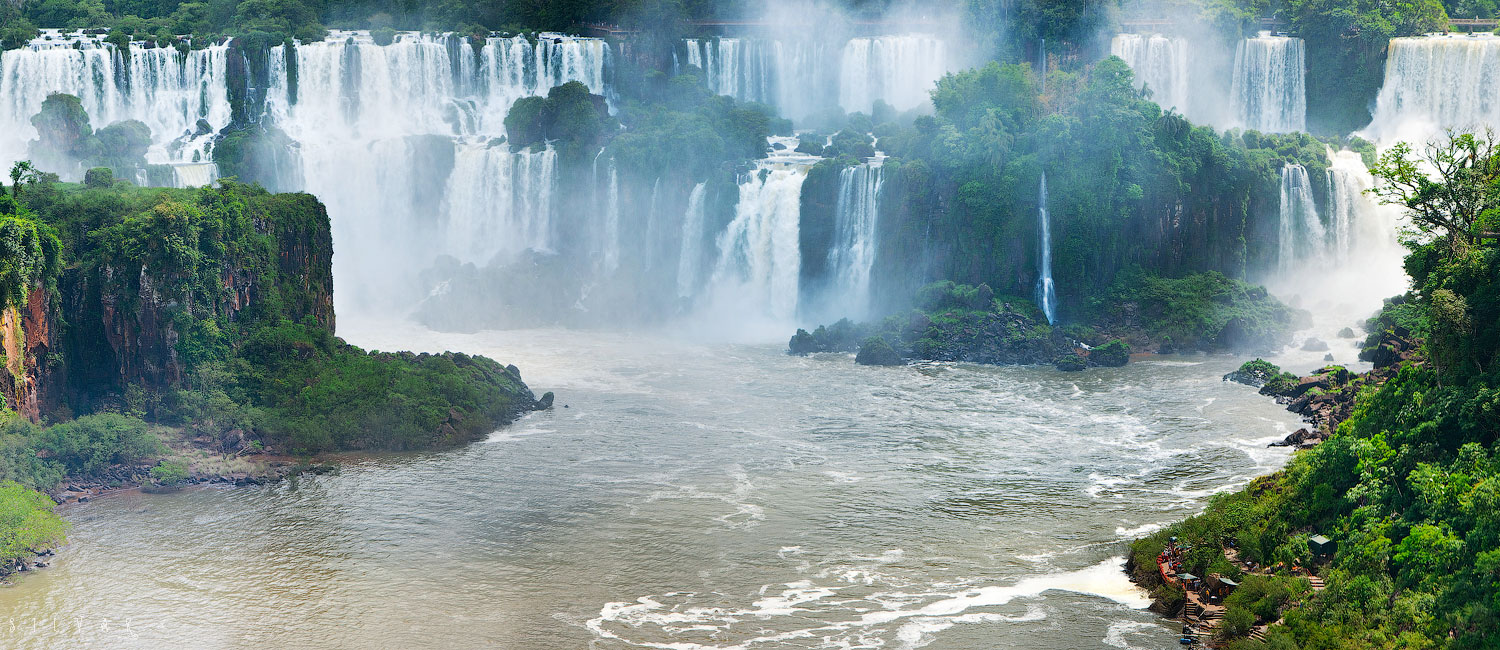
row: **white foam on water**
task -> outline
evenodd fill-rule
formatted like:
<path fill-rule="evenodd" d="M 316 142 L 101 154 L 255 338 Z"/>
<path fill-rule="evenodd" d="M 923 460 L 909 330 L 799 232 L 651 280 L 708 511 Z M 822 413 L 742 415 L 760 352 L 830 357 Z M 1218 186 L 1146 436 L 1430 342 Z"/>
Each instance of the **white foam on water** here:
<path fill-rule="evenodd" d="M 762 596 L 745 608 L 693 605 L 691 595 L 641 596 L 633 602 L 609 602 L 585 626 L 601 638 L 621 641 L 634 646 L 674 650 L 741 649 L 798 639 L 819 638 L 829 647 L 856 638 L 875 645 L 846 647 L 882 647 L 891 635 L 901 648 L 919 648 L 929 643 L 941 632 L 959 624 L 987 624 L 1038 621 L 1046 618 L 1046 609 L 1039 603 L 1028 604 L 1023 615 L 982 610 L 1008 605 L 1017 599 L 1042 597 L 1048 591 L 1063 591 L 1094 596 L 1137 610 L 1150 606 L 1150 596 L 1129 581 L 1123 571 L 1124 558 L 1113 557 L 1093 566 L 1073 571 L 1032 576 L 1006 586 L 965 587 L 956 591 L 928 590 L 876 593 L 853 601 L 832 598 L 851 585 L 819 585 L 809 580 L 762 587 Z M 653 630 L 667 634 L 688 632 L 705 633 L 716 638 L 712 644 L 693 641 L 634 638 Z M 716 641 L 729 635 L 732 624 L 754 621 L 757 637 L 723 643 Z M 778 622 L 792 623 L 795 629 L 777 630 Z M 876 603 L 882 608 L 872 611 L 859 603 Z M 822 621 L 811 627 L 796 627 L 810 621 Z"/>
<path fill-rule="evenodd" d="M 1133 633 L 1139 633 L 1159 628 L 1160 624 L 1137 621 L 1122 621 L 1112 622 L 1102 642 L 1110 646 L 1125 649 L 1137 648 L 1130 644 L 1126 637 Z"/>

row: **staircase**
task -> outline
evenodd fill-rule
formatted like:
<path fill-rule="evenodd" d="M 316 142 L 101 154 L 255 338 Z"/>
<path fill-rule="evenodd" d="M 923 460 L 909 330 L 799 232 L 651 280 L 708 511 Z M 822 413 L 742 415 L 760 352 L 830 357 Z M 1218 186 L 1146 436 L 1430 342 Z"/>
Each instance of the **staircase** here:
<path fill-rule="evenodd" d="M 1309 581 L 1312 587 L 1316 591 L 1320 591 L 1326 588 L 1326 585 L 1323 579 L 1317 576 L 1309 576 Z"/>
<path fill-rule="evenodd" d="M 1249 634 L 1249 638 L 1264 642 L 1266 639 L 1265 631 L 1267 626 L 1259 625 L 1253 627 Z"/>

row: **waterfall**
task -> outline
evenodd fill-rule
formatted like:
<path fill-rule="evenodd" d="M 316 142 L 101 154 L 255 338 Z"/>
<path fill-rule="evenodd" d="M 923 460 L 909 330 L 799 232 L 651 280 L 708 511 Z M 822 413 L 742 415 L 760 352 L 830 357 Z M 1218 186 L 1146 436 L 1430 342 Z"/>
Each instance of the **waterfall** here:
<path fill-rule="evenodd" d="M 1175 108 L 1179 114 L 1186 114 L 1190 98 L 1188 64 L 1188 44 L 1186 39 L 1170 37 L 1157 34 L 1118 34 L 1111 41 L 1111 53 L 1126 62 L 1134 70 L 1136 88 L 1147 87 L 1152 93 L 1152 100 L 1165 109 Z"/>
<path fill-rule="evenodd" d="M 1471 130 L 1487 127 L 1500 127 L 1500 98 L 1493 92 L 1500 84 L 1500 38 L 1489 34 L 1469 36 L 1434 36 L 1391 39 L 1386 63 L 1384 83 L 1377 98 L 1372 124 L 1365 130 L 1366 137 L 1383 141 L 1404 140 L 1419 144 L 1442 135 L 1445 129 Z"/>
<path fill-rule="evenodd" d="M 1039 220 L 1040 270 L 1037 290 L 1038 301 L 1049 324 L 1057 323 L 1056 306 L 1057 301 L 1052 270 L 1052 262 L 1050 228 L 1050 219 L 1048 209 L 1048 194 L 1045 172 L 1042 172 L 1040 181 L 1038 215 Z"/>
<path fill-rule="evenodd" d="M 1327 260 L 1327 237 L 1314 202 L 1309 177 L 1305 168 L 1297 164 L 1286 164 L 1281 170 L 1278 252 L 1278 267 L 1283 271 L 1289 271 L 1300 265 Z"/>
<path fill-rule="evenodd" d="M 477 54 L 466 38 L 401 32 L 390 45 L 379 46 L 364 32 L 333 32 L 326 40 L 298 45 L 292 54 L 297 72 L 295 89 L 284 64 L 285 52 L 280 46 L 271 51 L 272 76 L 267 95 L 267 116 L 294 140 L 302 179 L 288 188 L 313 192 L 327 204 L 341 254 L 335 257 L 335 276 L 359 280 L 336 291 L 341 308 L 386 308 L 402 301 L 396 290 L 413 281 L 411 270 L 426 268 L 436 256 L 445 255 L 480 264 L 506 261 L 527 250 L 554 252 L 558 247 L 555 219 L 558 155 L 549 149 L 513 152 L 503 140 L 505 115 L 518 98 L 546 93 L 553 86 L 570 81 L 581 81 L 594 93 L 608 95 L 605 72 L 610 54 L 602 40 L 543 34 L 536 38 L 489 38 Z M 618 248 L 605 256 L 618 261 Z"/>
<path fill-rule="evenodd" d="M 463 261 L 485 264 L 499 254 L 513 254 L 527 250 L 548 251 L 552 250 L 552 206 L 557 164 L 556 154 L 551 148 L 541 151 L 512 153 L 505 147 L 491 147 L 485 142 L 460 144 L 454 156 L 454 166 L 444 190 L 447 244 L 445 251 Z"/>
<path fill-rule="evenodd" d="M 844 111 L 869 113 L 877 100 L 883 101 L 900 112 L 925 106 L 929 99 L 928 94 L 947 69 L 946 42 L 933 36 L 913 34 L 851 39 L 845 44 L 840 63 L 839 102 Z"/>
<path fill-rule="evenodd" d="M 217 167 L 212 163 L 185 163 L 172 166 L 174 177 L 174 187 L 181 188 L 211 186 L 217 177 Z"/>
<path fill-rule="evenodd" d="M 706 182 L 699 182 L 690 193 L 687 209 L 683 219 L 680 251 L 677 275 L 677 294 L 680 299 L 694 296 L 699 273 L 700 260 L 703 254 L 702 247 L 706 214 L 705 204 Z"/>
<path fill-rule="evenodd" d="M 620 255 L 620 199 L 618 171 L 612 158 L 609 164 L 608 188 L 606 196 L 604 227 L 603 265 L 606 272 L 611 272 L 618 268 Z"/>
<path fill-rule="evenodd" d="M 153 143 L 147 154 L 147 161 L 154 164 L 191 163 L 206 156 L 211 135 L 230 121 L 226 79 L 227 47 L 221 45 L 180 53 L 174 48 L 147 47 L 142 43 L 134 43 L 125 54 L 96 36 L 65 35 L 50 29 L 44 37 L 0 56 L 0 162 L 8 169 L 11 163 L 28 157 L 28 142 L 37 136 L 30 122 L 48 94 L 59 92 L 77 96 L 96 130 L 122 120 L 139 120 L 151 129 Z M 73 179 L 72 170 L 51 170 Z M 199 120 L 205 121 L 208 129 L 199 129 Z"/>
<path fill-rule="evenodd" d="M 797 306 L 800 265 L 799 230 L 801 186 L 807 175 L 808 166 L 763 160 L 754 171 L 746 175 L 739 184 L 740 196 L 733 219 L 718 239 L 719 257 L 713 277 L 717 301 L 734 301 L 733 310 L 740 313 L 759 313 L 776 320 L 785 321 L 793 318 Z"/>
<path fill-rule="evenodd" d="M 1273 36 L 1263 33 L 1259 37 L 1242 40 L 1236 50 L 1231 91 L 1231 99 L 1234 106 L 1236 125 L 1242 128 L 1274 133 L 1300 131 L 1305 129 L 1304 43 L 1300 38 Z"/>
<path fill-rule="evenodd" d="M 839 313 L 857 319 L 869 317 L 870 289 L 870 277 L 876 251 L 877 225 L 880 207 L 880 194 L 883 181 L 882 167 L 879 160 L 846 168 L 840 172 L 840 186 L 836 205 L 834 238 L 828 261 L 834 283 L 833 300 L 842 302 Z"/>

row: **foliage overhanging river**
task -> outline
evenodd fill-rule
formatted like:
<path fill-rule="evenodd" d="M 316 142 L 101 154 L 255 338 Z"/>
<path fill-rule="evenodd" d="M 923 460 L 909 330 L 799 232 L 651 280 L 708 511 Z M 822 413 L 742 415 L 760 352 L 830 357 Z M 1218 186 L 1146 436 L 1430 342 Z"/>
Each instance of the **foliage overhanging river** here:
<path fill-rule="evenodd" d="M 1297 425 L 1292 415 L 1245 386 L 1219 381 L 1240 359 L 1225 357 L 1161 357 L 1075 375 L 1044 368 L 935 364 L 896 368 L 859 367 L 843 355 L 788 357 L 780 345 L 734 346 L 628 335 L 548 330 L 452 335 L 365 325 L 350 340 L 375 348 L 462 349 L 520 364 L 530 385 L 558 392 L 558 404 L 464 449 L 351 461 L 337 475 L 309 476 L 263 487 L 194 489 L 166 495 L 120 494 L 64 509 L 75 530 L 52 566 L 0 591 L 7 647 L 388 648 L 425 647 L 606 648 L 1008 648 L 1163 647 L 1175 644 L 1174 628 L 1144 609 L 1146 598 L 1120 572 L 1125 540 L 1196 512 L 1210 495 L 1280 466 L 1288 454 L 1264 446 Z"/>

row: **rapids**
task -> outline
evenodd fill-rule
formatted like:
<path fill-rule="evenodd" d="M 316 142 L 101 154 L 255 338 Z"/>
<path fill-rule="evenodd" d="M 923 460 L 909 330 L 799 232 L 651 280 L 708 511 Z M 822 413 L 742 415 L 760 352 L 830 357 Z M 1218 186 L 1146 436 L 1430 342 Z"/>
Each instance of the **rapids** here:
<path fill-rule="evenodd" d="M 0 591 L 5 637 L 16 647 L 384 648 L 493 645 L 532 648 L 1161 648 L 1175 645 L 1174 628 L 1143 608 L 1147 600 L 1118 570 L 1127 540 L 1196 512 L 1208 497 L 1280 466 L 1288 454 L 1264 445 L 1298 426 L 1290 414 L 1247 387 L 1219 381 L 1240 359 L 1225 357 L 1161 357 L 1075 375 L 1044 368 L 928 364 L 896 368 L 857 367 L 847 355 L 787 356 L 782 345 L 710 345 L 679 337 L 538 330 L 451 335 L 368 321 L 346 324 L 344 335 L 369 348 L 463 349 L 519 364 L 531 386 L 559 394 L 556 409 L 531 415 L 480 443 L 447 452 L 351 458 L 339 473 L 250 488 L 204 488 L 163 495 L 120 494 L 63 509 L 75 528 L 52 566 Z"/>

